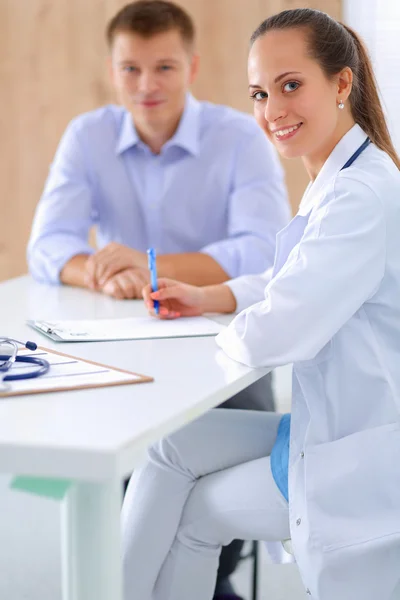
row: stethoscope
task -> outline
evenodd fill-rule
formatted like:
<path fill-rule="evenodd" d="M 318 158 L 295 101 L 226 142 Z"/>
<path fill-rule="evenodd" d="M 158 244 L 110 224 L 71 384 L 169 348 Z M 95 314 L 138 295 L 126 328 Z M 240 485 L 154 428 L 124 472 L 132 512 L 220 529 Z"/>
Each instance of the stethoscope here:
<path fill-rule="evenodd" d="M 11 355 L 0 355 L 0 374 L 11 369 L 12 365 L 16 362 L 29 363 L 38 367 L 34 370 L 18 374 L 9 374 L 2 377 L 2 381 L 15 381 L 28 379 L 38 377 L 48 372 L 50 365 L 48 361 L 42 358 L 34 356 L 28 356 L 18 355 L 18 344 L 23 345 L 28 349 L 32 351 L 37 350 L 37 344 L 28 340 L 25 344 L 16 340 L 9 338 L 0 338 L 0 344 L 7 344 L 11 346 Z"/>
<path fill-rule="evenodd" d="M 368 146 L 371 142 L 371 141 L 369 137 L 367 137 L 365 141 L 361 145 L 354 153 L 345 164 L 342 168 L 341 170 L 343 170 L 351 166 L 358 157 Z"/>

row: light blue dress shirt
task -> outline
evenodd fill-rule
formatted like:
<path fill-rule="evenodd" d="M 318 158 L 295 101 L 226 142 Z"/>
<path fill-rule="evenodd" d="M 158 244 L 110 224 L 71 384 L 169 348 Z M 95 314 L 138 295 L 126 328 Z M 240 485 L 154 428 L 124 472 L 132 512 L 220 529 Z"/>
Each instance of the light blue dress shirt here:
<path fill-rule="evenodd" d="M 87 241 L 90 227 L 96 225 L 98 248 L 113 241 L 145 252 L 148 247 L 155 247 L 158 253 L 203 252 L 213 257 L 231 277 L 249 273 L 259 273 L 273 264 L 276 233 L 288 223 L 289 212 L 282 168 L 273 148 L 252 117 L 227 107 L 198 101 L 188 94 L 184 111 L 177 131 L 156 156 L 139 138 L 130 115 L 124 108 L 110 105 L 77 117 L 69 125 L 60 143 L 35 215 L 28 251 L 29 268 L 34 277 L 42 281 L 58 283 L 61 269 L 74 255 L 94 252 Z"/>

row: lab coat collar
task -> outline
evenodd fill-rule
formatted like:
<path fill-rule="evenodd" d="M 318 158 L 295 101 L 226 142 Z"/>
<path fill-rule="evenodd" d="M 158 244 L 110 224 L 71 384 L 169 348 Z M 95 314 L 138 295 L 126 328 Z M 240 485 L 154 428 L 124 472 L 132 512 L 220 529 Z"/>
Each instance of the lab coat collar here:
<path fill-rule="evenodd" d="M 345 164 L 365 140 L 367 135 L 358 124 L 355 124 L 342 138 L 335 147 L 324 164 L 315 180 L 308 185 L 301 201 L 298 214 L 304 216 L 308 214 L 317 202 L 327 183 L 338 174 Z"/>
<path fill-rule="evenodd" d="M 180 120 L 177 130 L 170 140 L 165 144 L 163 148 L 174 146 L 180 147 L 192 154 L 197 155 L 199 151 L 199 140 L 200 114 L 201 104 L 192 95 L 188 93 L 186 99 L 184 111 Z M 130 148 L 143 143 L 140 139 L 134 124 L 130 113 L 126 112 L 123 119 L 119 137 L 116 146 L 116 153 L 120 154 Z"/>

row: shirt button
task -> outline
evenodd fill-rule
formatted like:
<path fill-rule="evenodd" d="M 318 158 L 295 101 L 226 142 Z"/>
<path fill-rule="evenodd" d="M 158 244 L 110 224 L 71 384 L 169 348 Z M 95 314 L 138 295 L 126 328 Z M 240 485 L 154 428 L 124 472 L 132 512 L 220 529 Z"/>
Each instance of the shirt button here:
<path fill-rule="evenodd" d="M 296 522 L 296 524 L 298 527 L 301 523 L 301 518 L 298 518 Z"/>
<path fill-rule="evenodd" d="M 308 595 L 311 595 L 311 593 L 309 589 L 307 587 L 306 592 Z"/>
<path fill-rule="evenodd" d="M 300 454 L 300 455 L 303 460 L 304 456 L 304 454 L 303 450 Z"/>

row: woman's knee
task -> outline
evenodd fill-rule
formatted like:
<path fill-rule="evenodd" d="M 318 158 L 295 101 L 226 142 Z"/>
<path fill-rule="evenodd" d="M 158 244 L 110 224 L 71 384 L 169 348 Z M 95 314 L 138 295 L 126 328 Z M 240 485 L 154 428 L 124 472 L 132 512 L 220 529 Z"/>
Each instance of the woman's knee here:
<path fill-rule="evenodd" d="M 181 452 L 179 449 L 179 444 L 176 443 L 175 434 L 162 439 L 150 446 L 147 453 L 149 462 L 162 468 L 164 467 L 181 470 L 182 468 Z"/>
<path fill-rule="evenodd" d="M 158 441 L 149 448 L 148 453 L 148 457 L 151 462 L 161 466 L 166 466 L 185 473 L 190 472 L 190 457 L 192 452 L 195 451 L 195 445 L 193 442 L 193 436 L 192 432 L 193 426 L 193 422 L 168 436 Z"/>
<path fill-rule="evenodd" d="M 207 442 L 208 437 L 209 425 L 214 419 L 213 413 L 218 411 L 212 410 L 168 436 L 162 439 L 151 446 L 148 451 L 148 457 L 151 462 L 161 465 L 172 467 L 185 473 L 190 473 L 194 479 L 198 477 L 198 457 L 202 455 L 202 445 Z"/>

